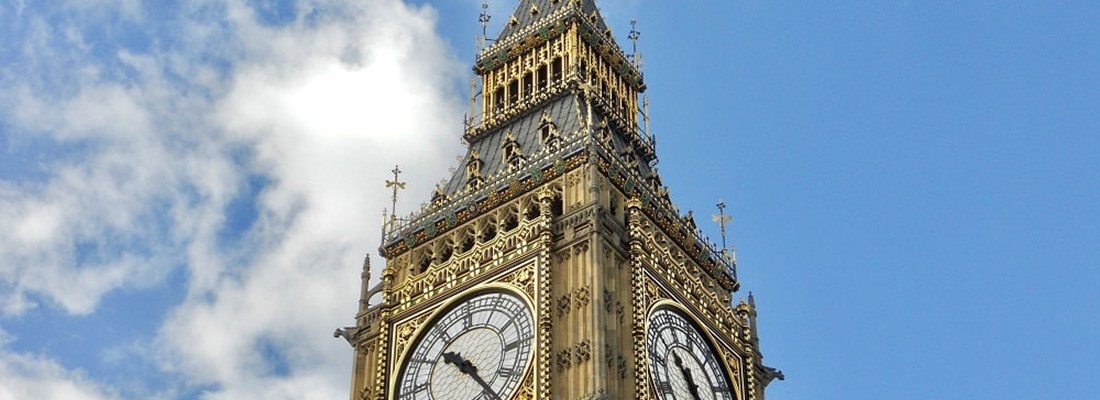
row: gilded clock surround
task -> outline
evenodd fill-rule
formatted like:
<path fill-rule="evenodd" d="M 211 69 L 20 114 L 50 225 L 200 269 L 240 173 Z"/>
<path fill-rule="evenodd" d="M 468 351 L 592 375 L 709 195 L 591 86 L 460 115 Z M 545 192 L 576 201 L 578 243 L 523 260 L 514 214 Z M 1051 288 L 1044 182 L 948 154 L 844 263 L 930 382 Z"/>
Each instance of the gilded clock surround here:
<path fill-rule="evenodd" d="M 504 292 L 519 298 L 531 311 L 534 322 L 538 318 L 532 297 L 534 293 L 531 283 L 535 260 L 528 258 L 519 262 L 520 266 L 514 266 L 503 276 L 489 283 L 470 288 L 446 300 L 437 307 L 432 309 L 414 310 L 396 323 L 394 353 L 400 355 L 394 365 L 398 372 L 407 362 L 413 349 L 408 347 L 424 335 L 425 331 L 430 328 L 429 324 L 453 309 L 454 305 L 481 294 L 496 292 Z M 529 390 L 533 368 L 527 368 L 523 373 L 518 392 L 522 393 Z M 390 384 L 389 393 L 397 393 L 398 379 L 394 379 Z M 530 359 L 534 358 L 534 352 L 528 355 Z M 526 364 L 533 364 L 530 360 Z"/>
<path fill-rule="evenodd" d="M 493 289 L 514 293 L 530 305 L 535 329 L 531 363 L 513 399 L 654 399 L 645 337 L 650 313 L 658 307 L 673 307 L 693 321 L 718 354 L 739 400 L 763 400 L 765 384 L 782 374 L 762 364 L 753 298 L 731 305 L 739 285 L 733 259 L 725 255 L 696 228 L 691 212 L 684 216 L 673 203 L 656 169 L 655 139 L 638 123 L 649 115 L 637 106 L 639 94 L 646 89 L 640 68 L 616 45 L 592 0 L 522 0 L 500 38 L 479 53 L 474 70 L 481 78 L 480 113 L 467 118 L 463 137 L 470 146 L 462 165 L 424 208 L 406 218 L 387 221 L 381 253 L 386 262 L 378 288 L 370 288 L 370 263 L 364 264 L 363 289 L 355 326 L 336 331 L 355 347 L 351 400 L 391 399 L 410 347 L 431 322 L 459 300 Z M 382 301 L 370 304 L 378 292 Z"/>

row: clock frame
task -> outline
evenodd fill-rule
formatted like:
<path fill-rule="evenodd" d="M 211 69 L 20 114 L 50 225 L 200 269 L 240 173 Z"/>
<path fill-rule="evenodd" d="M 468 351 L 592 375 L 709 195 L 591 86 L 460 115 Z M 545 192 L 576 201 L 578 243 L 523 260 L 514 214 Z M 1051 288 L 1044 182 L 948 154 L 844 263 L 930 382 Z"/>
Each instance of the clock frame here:
<path fill-rule="evenodd" d="M 436 399 L 458 399 L 495 400 L 508 399 L 519 389 L 531 364 L 535 340 L 534 315 L 525 297 L 508 289 L 494 288 L 486 290 L 477 290 L 443 306 L 426 321 L 402 359 L 401 367 L 395 381 L 395 398 L 403 400 Z"/>
<path fill-rule="evenodd" d="M 649 371 L 655 395 L 660 399 L 667 400 L 701 399 L 730 400 L 740 399 L 735 390 L 722 357 L 705 331 L 686 313 L 679 308 L 665 302 L 654 307 L 647 318 L 646 337 L 646 349 L 649 360 Z"/>

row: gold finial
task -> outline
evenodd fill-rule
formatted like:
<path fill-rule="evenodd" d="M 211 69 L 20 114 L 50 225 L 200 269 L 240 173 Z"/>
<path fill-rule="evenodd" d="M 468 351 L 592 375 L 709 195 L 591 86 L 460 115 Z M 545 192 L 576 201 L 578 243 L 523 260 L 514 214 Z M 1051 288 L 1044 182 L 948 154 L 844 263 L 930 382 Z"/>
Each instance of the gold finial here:
<path fill-rule="evenodd" d="M 722 240 L 722 248 L 723 256 L 729 261 L 735 260 L 735 255 L 731 255 L 727 247 L 727 240 L 726 225 L 732 222 L 732 216 L 725 213 L 724 210 L 726 206 L 724 201 L 720 200 L 717 204 L 720 213 L 712 216 L 713 221 L 720 225 Z"/>
<path fill-rule="evenodd" d="M 391 232 L 397 221 L 396 203 L 398 198 L 398 190 L 406 188 L 406 182 L 399 181 L 399 174 L 402 172 L 396 164 L 395 167 L 391 172 L 395 175 L 393 180 L 386 180 L 386 188 L 393 188 L 392 197 L 392 203 L 390 225 Z"/>

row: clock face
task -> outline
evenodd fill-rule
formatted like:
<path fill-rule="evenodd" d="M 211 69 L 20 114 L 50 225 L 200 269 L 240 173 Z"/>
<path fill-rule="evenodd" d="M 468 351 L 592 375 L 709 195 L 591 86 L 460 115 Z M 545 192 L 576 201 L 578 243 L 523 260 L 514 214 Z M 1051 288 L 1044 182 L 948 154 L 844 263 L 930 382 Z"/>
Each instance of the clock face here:
<path fill-rule="evenodd" d="M 721 363 L 713 349 L 695 325 L 680 313 L 670 308 L 659 308 L 651 314 L 647 334 L 647 344 L 650 360 L 650 373 L 656 387 L 658 398 L 665 400 L 734 400 L 734 395 Z"/>
<path fill-rule="evenodd" d="M 530 360 L 534 333 L 531 312 L 522 300 L 516 296 L 500 291 L 475 296 L 460 302 L 431 322 L 426 331 L 412 347 L 398 379 L 398 400 L 508 400 L 517 389 Z"/>

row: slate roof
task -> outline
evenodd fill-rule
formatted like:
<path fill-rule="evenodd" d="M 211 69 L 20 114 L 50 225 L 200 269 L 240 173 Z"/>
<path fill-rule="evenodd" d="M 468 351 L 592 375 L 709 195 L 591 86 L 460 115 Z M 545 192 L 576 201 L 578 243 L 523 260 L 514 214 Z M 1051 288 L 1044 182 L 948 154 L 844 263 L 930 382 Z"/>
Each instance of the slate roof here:
<path fill-rule="evenodd" d="M 568 141 L 580 127 L 581 122 L 576 111 L 578 107 L 575 95 L 567 94 L 552 101 L 541 107 L 534 108 L 525 115 L 499 127 L 488 133 L 478 137 L 476 141 L 471 143 L 462 161 L 444 188 L 446 195 L 452 196 L 466 188 L 466 166 L 474 149 L 478 152 L 482 162 L 481 177 L 487 179 L 507 169 L 507 164 L 503 157 L 503 143 L 509 131 L 513 133 L 523 153 L 529 163 L 534 161 L 547 151 L 538 134 L 543 112 L 548 113 L 552 122 L 562 137 L 561 150 L 570 147 Z"/>
<path fill-rule="evenodd" d="M 521 0 L 511 17 L 519 22 L 513 25 L 506 21 L 504 27 L 497 40 L 498 42 L 550 15 L 555 11 L 565 7 L 569 7 L 572 0 Z M 593 0 L 581 0 L 581 9 L 585 17 L 590 16 L 594 11 L 599 16 L 595 22 L 597 27 L 601 32 L 607 29 L 605 22 Z M 540 12 L 532 16 L 531 12 L 532 6 L 536 6 Z"/>

